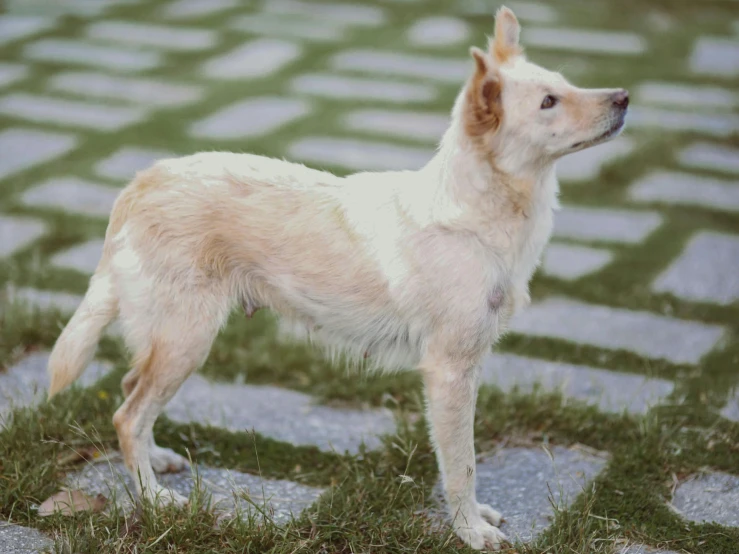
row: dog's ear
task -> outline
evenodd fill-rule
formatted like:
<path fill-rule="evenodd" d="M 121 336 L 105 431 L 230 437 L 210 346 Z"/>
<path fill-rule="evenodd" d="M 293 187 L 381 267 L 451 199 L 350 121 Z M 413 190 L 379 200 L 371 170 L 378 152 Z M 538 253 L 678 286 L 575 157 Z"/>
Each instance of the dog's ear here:
<path fill-rule="evenodd" d="M 494 37 L 490 42 L 489 50 L 490 54 L 498 63 L 502 64 L 514 57 L 524 53 L 519 44 L 520 25 L 513 11 L 504 6 L 497 11 L 495 21 L 495 33 Z"/>
<path fill-rule="evenodd" d="M 502 86 L 499 74 L 493 66 L 493 62 L 488 55 L 476 47 L 471 47 L 470 53 L 475 61 L 476 70 L 468 86 L 466 97 L 464 120 L 466 132 L 471 136 L 478 137 L 486 133 L 493 132 L 499 127 L 502 117 L 502 104 L 501 100 Z"/>

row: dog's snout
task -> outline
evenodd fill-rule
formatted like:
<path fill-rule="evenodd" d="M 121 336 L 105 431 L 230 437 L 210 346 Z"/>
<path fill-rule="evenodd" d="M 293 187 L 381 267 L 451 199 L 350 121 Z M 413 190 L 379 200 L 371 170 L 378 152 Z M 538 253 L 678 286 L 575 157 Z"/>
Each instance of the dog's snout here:
<path fill-rule="evenodd" d="M 624 109 L 628 107 L 629 101 L 629 95 L 628 91 L 624 89 L 619 90 L 611 95 L 611 100 L 614 106 Z"/>

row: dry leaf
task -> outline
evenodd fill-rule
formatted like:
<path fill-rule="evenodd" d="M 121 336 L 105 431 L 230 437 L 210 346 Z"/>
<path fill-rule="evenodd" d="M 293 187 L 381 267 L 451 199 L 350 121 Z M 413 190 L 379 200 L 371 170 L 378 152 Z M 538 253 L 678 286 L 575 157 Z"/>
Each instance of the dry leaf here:
<path fill-rule="evenodd" d="M 62 452 L 57 459 L 59 465 L 63 467 L 64 466 L 71 465 L 85 461 L 90 461 L 101 456 L 100 452 L 97 448 L 89 446 L 91 447 L 84 447 L 70 451 Z"/>
<path fill-rule="evenodd" d="M 52 515 L 56 513 L 64 515 L 71 515 L 77 512 L 84 511 L 100 512 L 107 505 L 107 500 L 102 494 L 92 497 L 79 490 L 61 490 L 44 501 L 38 508 L 38 515 L 43 517 Z"/>

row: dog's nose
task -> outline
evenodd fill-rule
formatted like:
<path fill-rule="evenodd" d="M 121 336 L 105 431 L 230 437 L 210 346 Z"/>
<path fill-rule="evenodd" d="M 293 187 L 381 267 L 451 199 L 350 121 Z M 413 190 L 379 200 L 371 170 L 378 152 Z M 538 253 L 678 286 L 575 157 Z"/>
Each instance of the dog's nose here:
<path fill-rule="evenodd" d="M 629 95 L 628 91 L 624 89 L 620 89 L 620 90 L 616 92 L 611 95 L 611 99 L 614 105 L 618 107 L 624 109 L 628 107 L 629 101 Z"/>

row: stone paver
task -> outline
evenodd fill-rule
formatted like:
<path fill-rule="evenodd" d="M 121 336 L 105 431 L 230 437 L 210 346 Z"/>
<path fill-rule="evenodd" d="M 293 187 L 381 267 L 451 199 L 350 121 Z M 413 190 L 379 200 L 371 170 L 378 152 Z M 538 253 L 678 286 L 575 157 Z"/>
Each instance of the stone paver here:
<path fill-rule="evenodd" d="M 561 158 L 557 163 L 557 177 L 563 181 L 584 181 L 596 179 L 602 167 L 617 159 L 628 155 L 635 149 L 634 141 L 624 137 L 614 140 Z"/>
<path fill-rule="evenodd" d="M 437 90 L 428 84 L 402 82 L 391 80 L 350 77 L 328 74 L 303 74 L 291 80 L 291 87 L 294 92 L 300 94 L 306 94 L 333 99 L 350 101 L 360 99 L 402 103 L 413 102 L 424 102 L 436 98 Z"/>
<path fill-rule="evenodd" d="M 147 106 L 162 108 L 177 108 L 198 101 L 203 95 L 202 87 L 195 85 L 165 81 L 160 79 L 124 77 L 101 73 L 87 72 L 66 72 L 55 75 L 48 84 L 51 90 L 104 99 L 119 100 Z"/>
<path fill-rule="evenodd" d="M 609 250 L 557 243 L 550 243 L 545 250 L 542 261 L 542 271 L 548 275 L 567 280 L 574 280 L 599 270 L 612 261 L 613 255 Z"/>
<path fill-rule="evenodd" d="M 162 10 L 162 14 L 165 18 L 177 20 L 197 19 L 230 9 L 239 5 L 239 0 L 175 0 L 171 2 Z"/>
<path fill-rule="evenodd" d="M 739 422 L 739 389 L 735 389 L 732 397 L 730 397 L 723 409 L 721 411 L 721 416 L 726 418 L 732 421 Z"/>
<path fill-rule="evenodd" d="M 28 45 L 23 52 L 28 59 L 49 62 L 54 62 L 65 65 L 70 64 L 78 64 L 97 67 L 108 70 L 130 72 L 152 69 L 162 64 L 162 57 L 159 52 L 121 47 L 106 46 L 87 41 L 71 39 L 45 39 Z"/>
<path fill-rule="evenodd" d="M 8 256 L 27 247 L 47 232 L 47 225 L 42 221 L 26 217 L 0 215 L 0 258 Z"/>
<path fill-rule="evenodd" d="M 17 15 L 8 14 L 4 15 L 0 15 L 0 46 L 41 32 L 52 28 L 55 24 L 54 19 L 46 17 L 27 15 Z"/>
<path fill-rule="evenodd" d="M 215 31 L 205 29 L 174 27 L 144 23 L 121 21 L 98 21 L 87 27 L 86 32 L 88 37 L 104 41 L 119 42 L 135 45 L 148 46 L 176 51 L 200 51 L 213 47 L 217 41 L 217 35 Z"/>
<path fill-rule="evenodd" d="M 694 73 L 714 75 L 724 77 L 736 77 L 739 73 L 739 42 L 732 38 L 712 37 L 700 37 L 696 43 L 689 61 L 690 70 Z"/>
<path fill-rule="evenodd" d="M 599 305 L 588 304 L 565 298 L 551 297 L 541 302 L 536 303 L 514 317 L 511 323 L 511 330 L 523 334 L 557 338 L 607 349 L 627 350 L 653 359 L 664 359 L 679 364 L 697 364 L 705 354 L 718 347 L 726 335 L 726 329 L 722 326 L 672 318 L 643 311 L 636 311 Z"/>
<path fill-rule="evenodd" d="M 189 130 L 190 135 L 201 138 L 220 139 L 232 139 L 252 137 L 269 133 L 310 113 L 310 105 L 303 100 L 275 97 L 261 97 L 248 99 L 226 107 L 207 117 L 192 124 Z"/>
<path fill-rule="evenodd" d="M 75 135 L 52 132 L 45 132 L 23 128 L 8 128 L 0 133 L 0 152 L 4 152 L 0 159 L 0 179 L 59 157 L 71 151 L 78 144 Z"/>
<path fill-rule="evenodd" d="M 336 69 L 386 75 L 420 78 L 443 82 L 459 84 L 463 83 L 472 73 L 472 65 L 468 60 L 451 58 L 401 54 L 387 51 L 375 50 L 349 50 L 337 54 L 332 60 L 332 66 Z"/>
<path fill-rule="evenodd" d="M 8 86 L 17 82 L 25 78 L 28 73 L 28 68 L 26 65 L 0 62 L 0 88 Z"/>
<path fill-rule="evenodd" d="M 678 158 L 681 164 L 685 166 L 716 171 L 721 171 L 729 173 L 739 173 L 739 149 L 717 144 L 705 142 L 699 142 L 690 145 L 678 153 Z"/>
<path fill-rule="evenodd" d="M 700 232 L 691 239 L 683 252 L 654 282 L 652 287 L 656 292 L 669 293 L 689 301 L 700 301 L 727 305 L 739 300 L 739 236 L 712 232 Z"/>
<path fill-rule="evenodd" d="M 714 86 L 696 85 L 677 83 L 650 81 L 637 86 L 635 97 L 638 102 L 651 104 L 677 106 L 690 110 L 721 109 L 731 109 L 739 104 L 739 95 L 728 89 Z"/>
<path fill-rule="evenodd" d="M 620 210 L 567 205 L 555 214 L 554 236 L 558 237 L 594 241 L 605 241 L 635 244 L 641 242 L 661 225 L 662 217 L 656 212 Z"/>
<path fill-rule="evenodd" d="M 408 111 L 372 110 L 368 109 L 355 111 L 348 113 L 344 121 L 346 127 L 359 132 L 372 131 L 380 134 L 420 140 L 437 144 L 450 124 L 450 117 L 446 114 L 414 112 Z"/>
<path fill-rule="evenodd" d="M 124 147 L 105 159 L 96 164 L 95 170 L 98 175 L 109 178 L 113 180 L 129 180 L 133 178 L 136 172 L 147 168 L 158 160 L 170 158 L 176 156 L 174 153 L 167 151 L 149 150 L 133 147 Z"/>
<path fill-rule="evenodd" d="M 275 14 L 301 16 L 313 18 L 323 19 L 342 24 L 372 27 L 381 25 L 385 20 L 383 9 L 377 7 L 358 3 L 353 4 L 326 2 L 306 2 L 298 0 L 271 0 L 262 6 L 266 12 Z"/>
<path fill-rule="evenodd" d="M 51 265 L 67 269 L 71 269 L 88 274 L 92 274 L 95 270 L 100 260 L 102 254 L 104 239 L 95 239 L 70 248 L 59 253 L 51 257 L 50 261 Z"/>
<path fill-rule="evenodd" d="M 69 0 L 50 2 L 47 0 L 7 0 L 3 3 L 10 12 L 15 12 L 33 14 L 43 13 L 47 16 L 69 15 L 73 15 L 81 17 L 92 17 L 100 15 L 110 8 L 121 5 L 135 3 L 139 0 Z"/>
<path fill-rule="evenodd" d="M 615 551 L 618 554 L 679 554 L 678 552 L 670 550 L 669 551 L 660 549 L 653 548 L 648 546 L 637 544 L 625 546 Z"/>
<path fill-rule="evenodd" d="M 417 46 L 430 47 L 443 47 L 461 43 L 467 40 L 470 35 L 470 30 L 468 26 L 464 21 L 457 18 L 446 16 L 437 16 L 422 19 L 413 24 L 408 31 L 408 38 L 410 43 Z"/>
<path fill-rule="evenodd" d="M 486 358 L 482 365 L 482 381 L 496 386 L 508 393 L 516 387 L 523 392 L 529 392 L 537 386 L 547 392 L 560 391 L 565 398 L 572 398 L 597 406 L 604 411 L 620 413 L 624 411 L 637 414 L 645 414 L 651 406 L 658 404 L 671 394 L 674 388 L 673 383 L 666 380 L 584 366 L 524 357 L 510 354 L 495 354 Z"/>
<path fill-rule="evenodd" d="M 386 170 L 419 169 L 429 161 L 433 155 L 433 151 L 425 149 L 401 146 L 385 143 L 323 137 L 308 137 L 292 143 L 288 149 L 289 156 L 318 164 L 329 164 L 356 170 Z"/>
<path fill-rule="evenodd" d="M 105 105 L 59 99 L 54 97 L 23 93 L 19 93 L 0 97 L 0 113 L 10 116 L 41 123 L 49 123 L 107 131 L 118 130 L 144 120 L 146 112 L 139 107 L 125 107 Z"/>
<path fill-rule="evenodd" d="M 324 490 L 290 481 L 265 479 L 259 476 L 226 469 L 198 466 L 197 471 L 202 490 L 209 492 L 213 502 L 212 507 L 222 514 L 233 515 L 239 513 L 246 517 L 250 516 L 259 517 L 261 513 L 245 498 L 249 499 L 278 523 L 285 523 L 293 516 L 297 516 L 319 498 Z M 123 509 L 131 508 L 131 494 L 135 494 L 133 481 L 126 471 L 122 462 L 88 464 L 81 470 L 67 476 L 68 487 L 81 490 L 90 495 L 102 494 L 107 498 L 114 500 Z M 159 483 L 187 497 L 195 486 L 193 470 L 185 470 L 175 474 L 163 474 L 158 476 Z"/>
<path fill-rule="evenodd" d="M 739 527 L 739 512 L 736 508 L 739 504 L 739 476 L 718 472 L 711 472 L 690 478 L 679 485 L 674 493 L 672 504 L 687 519 L 697 522 L 712 522 L 731 527 Z"/>
<path fill-rule="evenodd" d="M 115 188 L 100 185 L 74 177 L 52 178 L 37 186 L 27 190 L 21 197 L 21 201 L 27 205 L 35 207 L 42 207 L 55 209 L 92 216 L 107 217 L 120 190 Z"/>
<path fill-rule="evenodd" d="M 252 429 L 265 436 L 297 445 L 313 445 L 323 450 L 357 453 L 362 442 L 371 448 L 376 448 L 381 444 L 377 436 L 396 432 L 392 413 L 385 410 L 353 410 L 314 405 L 311 397 L 303 393 L 271 386 L 240 385 L 229 383 L 214 383 L 197 374 L 189 378 L 167 406 L 165 412 L 170 419 L 185 423 L 194 422 L 216 425 L 235 431 L 248 431 Z"/>
<path fill-rule="evenodd" d="M 27 306 L 32 309 L 43 310 L 58 310 L 63 313 L 70 314 L 74 312 L 82 301 L 81 296 L 64 292 L 43 290 L 25 287 L 20 288 L 15 288 L 8 291 L 8 300 L 12 302 L 17 302 Z"/>
<path fill-rule="evenodd" d="M 711 136 L 726 137 L 739 130 L 739 116 L 727 114 L 711 114 L 696 112 L 679 111 L 642 106 L 632 106 L 627 117 L 627 124 L 632 128 L 653 128 L 674 131 L 699 132 Z"/>
<path fill-rule="evenodd" d="M 739 182 L 733 182 L 685 173 L 662 171 L 656 171 L 636 181 L 629 189 L 629 196 L 634 200 L 645 202 L 656 202 L 689 206 L 699 206 L 726 211 L 739 211 Z"/>
<path fill-rule="evenodd" d="M 568 28 L 551 28 L 524 26 L 521 35 L 521 42 L 530 48 L 548 48 L 601 54 L 624 55 L 639 55 L 646 51 L 647 43 L 644 38 L 636 34 L 628 32 L 603 31 Z"/>
<path fill-rule="evenodd" d="M 230 80 L 248 79 L 268 76 L 280 70 L 285 66 L 296 60 L 301 55 L 301 47 L 294 43 L 282 40 L 262 38 L 246 43 L 227 53 L 211 59 L 203 64 L 203 72 L 206 77 Z"/>
<path fill-rule="evenodd" d="M 44 535 L 38 530 L 9 523 L 5 521 L 0 521 L 0 551 L 3 554 L 34 554 L 51 551 L 54 545 L 53 541 Z"/>
<path fill-rule="evenodd" d="M 291 39 L 301 39 L 318 42 L 335 42 L 344 39 L 346 34 L 345 27 L 335 22 L 320 18 L 313 19 L 308 23 L 303 19 L 291 19 L 279 14 L 257 13 L 235 17 L 229 23 L 230 28 L 258 35 Z"/>

